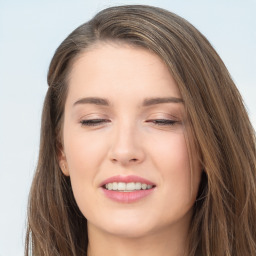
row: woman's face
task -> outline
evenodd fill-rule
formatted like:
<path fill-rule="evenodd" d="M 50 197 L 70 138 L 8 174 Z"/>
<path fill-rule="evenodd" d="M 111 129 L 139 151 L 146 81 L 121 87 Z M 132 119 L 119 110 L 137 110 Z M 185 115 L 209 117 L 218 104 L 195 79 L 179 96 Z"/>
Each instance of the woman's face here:
<path fill-rule="evenodd" d="M 201 173 L 195 150 L 191 151 L 192 167 L 189 160 L 188 148 L 184 126 L 186 119 L 183 103 L 177 86 L 165 65 L 159 57 L 148 51 L 143 49 L 120 44 L 100 43 L 84 53 L 75 61 L 69 77 L 69 89 L 65 107 L 63 138 L 64 143 L 63 153 L 60 157 L 60 165 L 65 175 L 70 175 L 73 192 L 77 203 L 81 211 L 87 219 L 89 231 L 93 229 L 115 235 L 129 237 L 137 237 L 158 232 L 165 232 L 173 228 L 186 229 L 190 220 L 192 208 L 197 194 Z"/>

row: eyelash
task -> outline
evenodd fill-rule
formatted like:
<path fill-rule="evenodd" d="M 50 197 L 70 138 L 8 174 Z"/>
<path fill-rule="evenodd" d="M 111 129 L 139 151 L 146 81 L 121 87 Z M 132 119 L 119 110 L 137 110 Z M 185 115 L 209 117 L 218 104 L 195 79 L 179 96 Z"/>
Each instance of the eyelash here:
<path fill-rule="evenodd" d="M 87 120 L 83 120 L 80 122 L 82 126 L 97 126 L 104 123 L 110 122 L 110 120 L 106 119 L 89 119 Z"/>
<path fill-rule="evenodd" d="M 145 122 L 150 122 L 156 125 L 161 126 L 172 126 L 176 124 L 177 123 L 179 122 L 174 120 L 168 119 L 150 119 L 152 120 L 148 120 Z"/>
<path fill-rule="evenodd" d="M 145 121 L 148 123 L 152 123 L 159 126 L 172 126 L 179 122 L 174 120 L 168 119 L 153 119 Z M 110 122 L 110 120 L 106 119 L 91 119 L 87 120 L 83 120 L 80 122 L 82 126 L 96 126 L 101 125 L 101 124 Z"/>

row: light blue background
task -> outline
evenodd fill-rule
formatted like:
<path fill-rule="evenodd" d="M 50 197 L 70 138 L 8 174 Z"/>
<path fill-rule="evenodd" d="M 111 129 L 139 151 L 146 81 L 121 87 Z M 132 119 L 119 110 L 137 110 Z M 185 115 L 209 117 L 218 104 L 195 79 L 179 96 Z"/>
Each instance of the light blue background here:
<path fill-rule="evenodd" d="M 39 141 L 40 119 L 43 100 L 47 87 L 46 78 L 48 66 L 55 49 L 68 34 L 79 25 L 86 21 L 103 8 L 118 4 L 145 4 L 154 5 L 165 8 L 178 14 L 185 18 L 198 28 L 210 41 L 224 61 L 243 96 L 253 124 L 256 128 L 256 20 L 255 16 L 256 10 L 256 0 L 180 0 L 116 1 L 48 0 L 43 1 L 35 0 L 0 0 L 0 256 L 18 256 L 23 255 L 25 228 L 25 217 L 28 193 L 38 154 Z"/>

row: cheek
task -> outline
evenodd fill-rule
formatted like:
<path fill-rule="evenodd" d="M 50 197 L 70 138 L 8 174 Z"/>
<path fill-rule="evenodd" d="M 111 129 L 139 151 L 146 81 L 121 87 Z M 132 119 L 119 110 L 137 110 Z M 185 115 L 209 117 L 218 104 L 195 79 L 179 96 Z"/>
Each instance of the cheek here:
<path fill-rule="evenodd" d="M 189 160 L 188 151 L 184 135 L 184 134 L 179 133 L 181 134 L 168 134 L 160 140 L 155 140 L 154 145 L 151 152 L 156 163 L 162 166 L 161 168 L 159 167 L 160 170 L 163 169 L 167 171 L 166 175 L 167 174 L 176 173 L 174 172 L 181 173 L 185 172 L 189 169 L 190 163 L 189 165 Z"/>
<path fill-rule="evenodd" d="M 95 194 L 95 188 L 97 188 L 97 184 L 95 184 L 95 177 L 99 171 L 102 161 L 104 155 L 106 151 L 104 143 L 101 142 L 104 140 L 98 140 L 91 136 L 85 136 L 85 134 L 78 134 L 74 132 L 67 131 L 64 138 L 65 144 L 65 151 L 71 182 L 73 193 L 77 204 L 84 216 L 91 215 L 91 208 L 94 208 L 87 205 L 91 205 L 91 198 L 94 198 Z"/>
<path fill-rule="evenodd" d="M 73 175 L 77 175 L 81 176 L 85 175 L 92 175 L 97 172 L 99 166 L 106 152 L 106 144 L 102 143 L 105 140 L 94 138 L 94 136 L 87 136 L 84 134 L 77 134 L 69 132 L 65 138 L 65 152 L 67 159 L 68 165 L 72 176 Z"/>
<path fill-rule="evenodd" d="M 81 134 L 73 132 L 67 129 L 64 138 L 64 146 L 67 163 L 71 181 L 72 187 L 73 192 L 80 209 L 84 208 L 83 205 L 87 199 L 92 197 L 87 195 L 93 194 L 93 190 L 96 186 L 95 181 L 95 177 L 100 170 L 101 160 L 103 157 L 105 150 L 101 140 L 96 140 L 91 136 L 85 136 L 85 134 Z"/>
<path fill-rule="evenodd" d="M 190 204 L 196 196 L 200 179 L 200 173 L 201 173 L 198 162 L 195 157 L 197 157 L 195 153 L 190 156 L 195 159 L 195 164 L 191 167 L 190 158 L 188 153 L 188 149 L 185 137 L 183 133 L 178 134 L 168 134 L 165 139 L 164 137 L 160 140 L 154 142 L 154 147 L 152 147 L 151 155 L 157 170 L 161 173 L 162 178 L 161 182 L 164 188 L 167 197 L 171 200 L 175 200 L 175 202 L 181 200 Z"/>

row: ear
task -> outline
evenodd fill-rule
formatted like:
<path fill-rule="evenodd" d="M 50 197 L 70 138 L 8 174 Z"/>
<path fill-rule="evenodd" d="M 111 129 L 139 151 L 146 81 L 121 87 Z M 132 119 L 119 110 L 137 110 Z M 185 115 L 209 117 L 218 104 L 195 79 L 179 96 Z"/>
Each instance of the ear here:
<path fill-rule="evenodd" d="M 69 176 L 70 175 L 69 172 L 68 166 L 65 153 L 64 154 L 63 150 L 60 150 L 58 158 L 59 162 L 59 167 L 61 168 L 62 172 L 65 176 Z"/>

